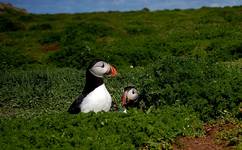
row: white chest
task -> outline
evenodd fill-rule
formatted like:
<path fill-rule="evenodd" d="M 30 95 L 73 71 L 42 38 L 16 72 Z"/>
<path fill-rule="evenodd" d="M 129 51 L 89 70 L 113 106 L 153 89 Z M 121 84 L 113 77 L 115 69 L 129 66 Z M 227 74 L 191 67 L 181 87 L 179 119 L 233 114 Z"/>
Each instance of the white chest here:
<path fill-rule="evenodd" d="M 80 109 L 81 107 L 81 112 L 88 112 L 92 111 L 97 112 L 102 111 L 106 111 L 106 112 L 110 110 L 111 105 L 112 101 L 112 99 L 104 84 L 102 84 L 102 85 L 98 87 L 90 93 L 84 98 L 82 103 L 81 104 Z"/>

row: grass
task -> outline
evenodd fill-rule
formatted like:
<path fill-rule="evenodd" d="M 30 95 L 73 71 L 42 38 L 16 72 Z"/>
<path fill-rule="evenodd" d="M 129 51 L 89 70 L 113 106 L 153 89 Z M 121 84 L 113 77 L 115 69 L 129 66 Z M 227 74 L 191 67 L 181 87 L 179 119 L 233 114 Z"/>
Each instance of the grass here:
<path fill-rule="evenodd" d="M 1 81 L 1 106 L 9 108 L 10 106 L 11 110 L 17 109 L 21 109 L 25 110 L 28 109 L 37 110 L 37 112 L 56 111 L 61 109 L 62 111 L 68 108 L 66 108 L 71 102 L 78 94 L 83 86 L 83 80 L 84 76 L 83 72 L 73 69 L 67 69 L 69 68 L 64 69 L 48 68 L 42 66 L 34 69 L 20 70 L 8 71 L 2 72 Z"/>

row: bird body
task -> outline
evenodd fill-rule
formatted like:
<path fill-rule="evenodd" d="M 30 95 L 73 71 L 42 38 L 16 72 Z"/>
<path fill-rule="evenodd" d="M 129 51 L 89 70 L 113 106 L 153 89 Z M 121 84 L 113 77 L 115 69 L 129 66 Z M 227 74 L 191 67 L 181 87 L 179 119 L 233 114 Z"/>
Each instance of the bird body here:
<path fill-rule="evenodd" d="M 78 114 L 79 112 L 83 112 L 85 113 L 90 112 L 94 112 L 105 111 L 106 112 L 110 110 L 112 102 L 112 99 L 103 81 L 103 77 L 105 76 L 109 76 L 113 77 L 116 76 L 117 72 L 116 68 L 113 66 L 103 61 L 95 61 L 95 62 L 91 64 L 88 68 L 86 72 L 86 83 L 81 95 L 72 103 L 68 110 L 69 113 L 74 114 Z"/>
<path fill-rule="evenodd" d="M 102 84 L 91 92 L 84 98 L 83 98 L 82 102 L 79 106 L 82 112 L 88 112 L 92 111 L 94 112 L 105 111 L 105 112 L 109 111 L 111 106 L 112 100 L 112 99 L 107 89 L 106 88 L 105 84 Z"/>

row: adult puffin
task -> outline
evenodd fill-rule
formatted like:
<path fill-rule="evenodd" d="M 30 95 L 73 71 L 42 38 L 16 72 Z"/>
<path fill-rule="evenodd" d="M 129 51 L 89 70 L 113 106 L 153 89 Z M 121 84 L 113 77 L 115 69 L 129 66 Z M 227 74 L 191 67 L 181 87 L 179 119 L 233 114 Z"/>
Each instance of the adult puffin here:
<path fill-rule="evenodd" d="M 109 111 L 112 103 L 112 99 L 103 81 L 103 77 L 105 76 L 109 76 L 113 77 L 117 75 L 117 71 L 115 67 L 112 65 L 104 61 L 100 60 L 97 60 L 92 63 L 89 66 L 86 71 L 86 82 L 83 90 L 81 95 L 72 103 L 68 110 L 69 113 L 73 114 L 77 114 L 80 112 L 85 112 L 85 113 L 93 111 L 94 112 L 105 111 L 105 112 Z"/>
<path fill-rule="evenodd" d="M 127 108 L 134 107 L 139 107 L 138 104 L 139 106 L 137 99 L 138 101 L 138 93 L 137 89 L 133 86 L 127 86 L 129 87 L 125 87 L 124 90 L 122 97 L 121 96 L 122 106 L 123 108 L 125 113 L 127 112 Z"/>

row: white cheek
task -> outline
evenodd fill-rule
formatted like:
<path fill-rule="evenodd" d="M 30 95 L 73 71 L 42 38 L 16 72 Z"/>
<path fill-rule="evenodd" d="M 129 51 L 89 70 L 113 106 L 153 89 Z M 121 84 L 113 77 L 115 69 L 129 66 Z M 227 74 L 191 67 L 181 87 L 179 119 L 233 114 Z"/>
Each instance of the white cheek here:
<path fill-rule="evenodd" d="M 128 98 L 129 100 L 133 100 L 137 99 L 138 95 L 139 94 L 135 93 L 134 94 L 131 92 L 128 93 Z"/>
<path fill-rule="evenodd" d="M 98 74 L 104 74 L 105 73 L 105 69 L 100 67 L 96 67 L 98 68 L 94 68 L 95 72 Z"/>
<path fill-rule="evenodd" d="M 92 67 L 90 71 L 95 75 L 99 77 L 101 77 L 105 74 L 107 69 L 106 68 L 98 67 L 93 67 L 93 69 Z"/>

